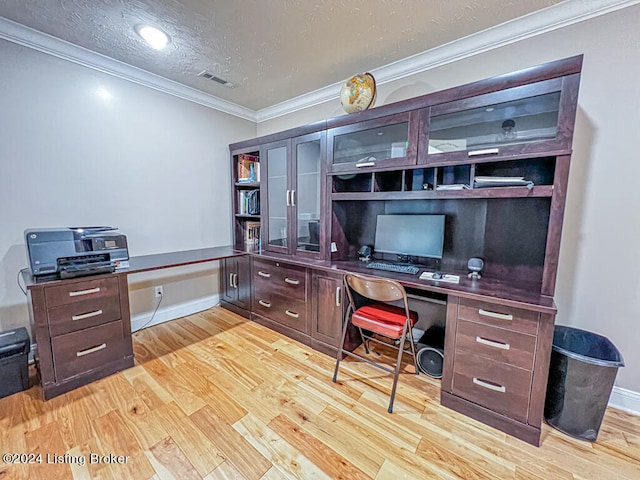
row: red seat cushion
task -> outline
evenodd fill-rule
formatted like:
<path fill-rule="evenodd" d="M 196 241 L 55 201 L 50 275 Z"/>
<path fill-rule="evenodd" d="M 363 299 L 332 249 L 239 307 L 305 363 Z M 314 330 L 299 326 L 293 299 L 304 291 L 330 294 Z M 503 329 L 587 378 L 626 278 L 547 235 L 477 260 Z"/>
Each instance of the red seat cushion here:
<path fill-rule="evenodd" d="M 362 328 L 387 337 L 396 339 L 401 338 L 406 319 L 405 309 L 400 307 L 395 306 L 382 303 L 378 303 L 364 306 L 355 310 L 352 316 L 352 322 L 354 326 Z M 417 321 L 418 315 L 415 311 L 410 311 L 410 326 L 413 327 Z"/>

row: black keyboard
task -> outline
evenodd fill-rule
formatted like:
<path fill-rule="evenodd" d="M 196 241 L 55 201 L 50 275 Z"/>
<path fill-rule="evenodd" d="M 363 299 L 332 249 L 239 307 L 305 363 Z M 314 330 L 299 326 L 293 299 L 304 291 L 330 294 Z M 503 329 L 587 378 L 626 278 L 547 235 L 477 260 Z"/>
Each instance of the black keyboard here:
<path fill-rule="evenodd" d="M 401 273 L 414 275 L 419 272 L 419 267 L 411 265 L 401 265 L 392 263 L 376 262 L 372 262 L 367 264 L 367 268 L 393 272 L 397 273 Z"/>

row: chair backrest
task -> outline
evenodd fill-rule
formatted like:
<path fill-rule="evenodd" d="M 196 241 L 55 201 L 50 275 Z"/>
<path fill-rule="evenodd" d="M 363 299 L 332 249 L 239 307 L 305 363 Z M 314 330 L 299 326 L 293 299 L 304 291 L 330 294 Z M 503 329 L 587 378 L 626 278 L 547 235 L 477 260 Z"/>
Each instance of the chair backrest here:
<path fill-rule="evenodd" d="M 403 302 L 407 317 L 409 317 L 409 307 L 406 292 L 403 286 L 399 283 L 393 280 L 376 277 L 347 273 L 344 277 L 348 297 L 351 305 L 355 306 L 352 290 L 365 298 L 380 302 L 388 302 L 401 301 Z"/>

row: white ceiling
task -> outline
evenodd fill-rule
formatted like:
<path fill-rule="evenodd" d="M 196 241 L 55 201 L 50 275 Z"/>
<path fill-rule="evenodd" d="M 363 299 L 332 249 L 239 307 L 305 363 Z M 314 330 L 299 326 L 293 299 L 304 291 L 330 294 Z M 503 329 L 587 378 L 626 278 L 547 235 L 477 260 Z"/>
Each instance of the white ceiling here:
<path fill-rule="evenodd" d="M 372 70 L 413 55 L 562 2 L 557 0 L 258 0 L 3 0 L 0 4 L 0 16 L 52 36 L 253 110 L 259 110 L 341 81 L 356 73 Z M 135 33 L 134 27 L 139 24 L 150 24 L 160 27 L 172 37 L 172 43 L 162 51 L 151 50 Z M 235 87 L 229 88 L 196 75 L 204 70 L 233 83 Z"/>

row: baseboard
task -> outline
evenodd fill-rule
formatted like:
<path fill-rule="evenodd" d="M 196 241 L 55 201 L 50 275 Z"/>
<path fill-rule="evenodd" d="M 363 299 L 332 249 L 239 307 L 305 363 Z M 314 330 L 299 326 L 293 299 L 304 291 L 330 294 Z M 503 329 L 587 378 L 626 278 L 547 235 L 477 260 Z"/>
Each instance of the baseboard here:
<path fill-rule="evenodd" d="M 218 294 L 202 298 L 195 301 L 187 302 L 170 306 L 166 308 L 159 308 L 154 317 L 152 312 L 147 312 L 133 316 L 131 319 L 132 332 L 155 325 L 179 318 L 197 313 L 213 307 L 220 303 L 220 297 Z"/>
<path fill-rule="evenodd" d="M 618 387 L 614 387 L 611 394 L 608 405 L 615 408 L 637 415 L 640 415 L 640 393 Z"/>

